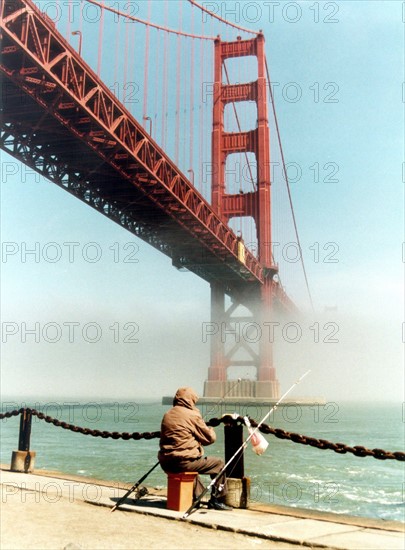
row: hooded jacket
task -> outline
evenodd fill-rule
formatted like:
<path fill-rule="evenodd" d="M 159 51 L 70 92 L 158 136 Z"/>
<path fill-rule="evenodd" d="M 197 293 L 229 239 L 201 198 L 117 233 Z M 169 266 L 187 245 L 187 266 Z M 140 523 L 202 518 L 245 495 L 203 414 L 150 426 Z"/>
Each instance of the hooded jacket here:
<path fill-rule="evenodd" d="M 198 458 L 203 455 L 203 445 L 208 445 L 215 442 L 216 438 L 216 434 L 212 428 L 206 425 L 199 410 L 195 407 L 198 397 L 192 388 L 186 387 L 179 389 L 174 397 L 173 406 L 163 417 L 161 425 L 160 450 L 158 456 L 161 462 L 188 460 Z"/>

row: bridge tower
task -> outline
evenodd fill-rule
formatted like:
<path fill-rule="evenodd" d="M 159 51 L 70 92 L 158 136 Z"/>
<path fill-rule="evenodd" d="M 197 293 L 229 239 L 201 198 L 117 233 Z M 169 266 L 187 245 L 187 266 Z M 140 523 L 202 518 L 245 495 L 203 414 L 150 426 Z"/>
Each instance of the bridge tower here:
<path fill-rule="evenodd" d="M 212 207 L 226 224 L 234 217 L 250 216 L 255 220 L 258 258 L 265 275 L 263 285 L 252 285 L 251 291 L 238 294 L 235 290 L 227 292 L 226 283 L 219 282 L 211 283 L 211 320 L 209 333 L 211 345 L 211 358 L 204 390 L 204 397 L 219 397 L 228 392 L 232 382 L 228 382 L 227 371 L 231 366 L 255 367 L 256 380 L 245 379 L 228 395 L 238 397 L 279 398 L 279 385 L 273 363 L 270 323 L 273 311 L 272 300 L 276 283 L 273 279 L 278 270 L 273 261 L 271 242 L 271 219 L 270 140 L 268 120 L 264 36 L 260 33 L 255 39 L 223 42 L 218 38 L 215 42 L 215 52 L 213 104 L 212 161 Z M 228 155 L 241 152 L 254 153 L 257 169 L 254 191 L 235 194 L 227 193 L 226 163 Z M 257 124 L 255 130 L 227 133 L 224 128 L 224 110 L 229 102 L 255 101 L 257 108 Z M 223 62 L 229 58 L 241 58 L 254 55 L 257 61 L 258 77 L 254 82 L 231 84 L 223 83 Z M 234 316 L 240 304 L 249 310 L 250 315 Z M 242 239 L 240 245 L 241 270 L 243 266 L 244 244 Z M 230 295 L 231 304 L 227 309 L 225 298 L 226 294 Z M 242 349 L 246 357 L 238 360 Z"/>

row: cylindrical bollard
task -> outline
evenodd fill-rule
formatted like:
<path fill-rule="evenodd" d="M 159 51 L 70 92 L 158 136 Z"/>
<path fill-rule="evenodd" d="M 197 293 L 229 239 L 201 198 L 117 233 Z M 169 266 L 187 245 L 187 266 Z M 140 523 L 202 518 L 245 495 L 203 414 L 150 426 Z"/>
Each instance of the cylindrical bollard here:
<path fill-rule="evenodd" d="M 227 493 L 225 497 L 225 503 L 230 506 L 234 508 L 246 509 L 249 507 L 250 495 L 250 477 L 244 477 L 241 479 L 231 478 L 227 478 Z"/>
<path fill-rule="evenodd" d="M 13 451 L 11 461 L 10 470 L 15 472 L 32 473 L 34 470 L 36 452 L 32 451 L 21 451 Z"/>
<path fill-rule="evenodd" d="M 227 493 L 225 497 L 226 504 L 235 508 L 248 508 L 250 493 L 250 478 L 244 477 L 244 455 L 241 451 L 238 456 L 229 465 L 226 470 L 227 480 Z M 231 420 L 229 424 L 224 424 L 225 444 L 225 463 L 242 447 L 244 441 L 243 432 L 243 426 Z"/>
<path fill-rule="evenodd" d="M 29 409 L 24 409 L 20 417 L 20 425 L 18 446 L 18 450 L 12 452 L 10 470 L 18 472 L 30 473 L 34 471 L 35 458 L 36 454 L 34 451 L 30 451 L 30 438 L 31 432 L 32 414 Z"/>

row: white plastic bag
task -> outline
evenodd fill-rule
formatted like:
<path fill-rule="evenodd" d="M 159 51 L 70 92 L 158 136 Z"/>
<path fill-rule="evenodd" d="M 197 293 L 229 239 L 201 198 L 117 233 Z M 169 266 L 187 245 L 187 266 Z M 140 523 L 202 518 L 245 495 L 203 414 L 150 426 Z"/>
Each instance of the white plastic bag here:
<path fill-rule="evenodd" d="M 252 445 L 252 450 L 258 455 L 263 454 L 266 450 L 268 446 L 268 442 L 258 430 L 255 431 L 252 427 L 250 423 L 249 419 L 246 415 L 244 418 L 245 424 L 247 427 L 250 435 L 252 435 L 250 441 Z"/>

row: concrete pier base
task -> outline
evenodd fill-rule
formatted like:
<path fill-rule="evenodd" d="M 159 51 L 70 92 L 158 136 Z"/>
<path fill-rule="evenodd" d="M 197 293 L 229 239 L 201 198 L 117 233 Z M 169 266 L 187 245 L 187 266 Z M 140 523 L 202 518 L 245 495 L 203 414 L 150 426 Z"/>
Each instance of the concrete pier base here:
<path fill-rule="evenodd" d="M 204 386 L 204 397 L 219 399 L 225 395 L 230 398 L 264 398 L 277 400 L 280 396 L 280 389 L 278 381 L 262 381 L 242 380 L 239 384 L 234 380 L 218 381 L 206 380 Z"/>
<path fill-rule="evenodd" d="M 271 381 L 255 381 L 255 397 L 260 398 L 271 397 L 279 400 L 280 394 L 280 384 L 276 379 Z"/>
<path fill-rule="evenodd" d="M 12 452 L 12 454 L 10 470 L 16 472 L 32 473 L 34 470 L 35 461 L 36 453 L 35 451 L 22 451 L 18 450 Z"/>
<path fill-rule="evenodd" d="M 241 479 L 231 478 L 227 478 L 227 493 L 225 497 L 225 502 L 226 504 L 235 508 L 247 509 L 249 507 L 250 495 L 250 478 L 246 477 Z"/>

